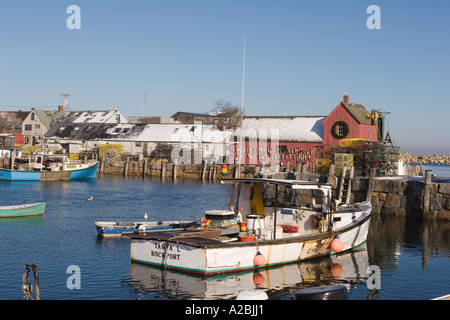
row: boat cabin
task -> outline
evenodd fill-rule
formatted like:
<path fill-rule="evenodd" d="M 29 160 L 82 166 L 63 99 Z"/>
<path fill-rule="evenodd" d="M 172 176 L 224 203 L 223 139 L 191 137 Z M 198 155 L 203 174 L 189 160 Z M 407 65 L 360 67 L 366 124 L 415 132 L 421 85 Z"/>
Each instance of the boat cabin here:
<path fill-rule="evenodd" d="M 235 184 L 237 189 L 237 198 L 229 202 L 237 204 L 232 209 L 246 225 L 248 231 L 255 234 L 256 238 L 263 240 L 278 239 L 328 231 L 330 226 L 331 198 L 331 185 L 322 183 L 294 180 L 252 179 L 228 179 L 221 182 L 225 184 Z"/>
<path fill-rule="evenodd" d="M 38 171 L 68 171 L 86 168 L 88 164 L 81 161 L 69 160 L 68 156 L 57 154 L 59 155 L 49 154 L 38 153 L 34 154 L 31 154 L 29 158 L 29 166 L 31 170 Z"/>

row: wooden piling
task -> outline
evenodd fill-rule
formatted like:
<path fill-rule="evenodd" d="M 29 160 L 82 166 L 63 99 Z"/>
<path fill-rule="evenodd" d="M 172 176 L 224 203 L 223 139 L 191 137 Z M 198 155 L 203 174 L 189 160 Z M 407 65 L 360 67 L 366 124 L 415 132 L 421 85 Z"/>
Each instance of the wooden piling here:
<path fill-rule="evenodd" d="M 128 157 L 127 157 L 124 169 L 124 176 L 127 176 L 128 174 L 129 166 L 130 162 L 130 158 Z"/>
<path fill-rule="evenodd" d="M 329 168 L 329 171 L 328 178 L 327 182 L 332 185 L 333 183 L 335 172 L 335 165 L 333 164 L 331 164 Z"/>
<path fill-rule="evenodd" d="M 366 199 L 367 201 L 371 201 L 372 198 L 373 182 L 374 184 L 373 180 L 375 179 L 376 175 L 376 168 L 371 168 L 370 171 L 370 175 L 368 181 L 368 186 Z"/>
<path fill-rule="evenodd" d="M 148 165 L 148 158 L 145 158 L 143 166 L 142 176 L 144 176 L 145 178 L 146 174 L 146 173 Z"/>
<path fill-rule="evenodd" d="M 299 175 L 302 171 L 302 163 L 300 162 L 299 161 L 296 165 L 296 170 Z"/>
<path fill-rule="evenodd" d="M 347 187 L 346 198 L 345 203 L 348 204 L 350 203 L 350 198 L 352 190 L 352 181 L 354 177 L 354 167 L 351 167 L 350 169 L 348 183 Z"/>
<path fill-rule="evenodd" d="M 177 177 L 177 159 L 175 159 L 173 163 L 173 171 L 172 175 L 173 181 L 176 181 Z"/>
<path fill-rule="evenodd" d="M 431 216 L 431 212 L 430 203 L 431 203 L 430 199 L 431 185 L 432 171 L 430 170 L 426 170 L 425 173 L 424 189 L 423 200 L 423 218 L 428 218 Z"/>
<path fill-rule="evenodd" d="M 205 178 L 207 166 L 206 162 L 203 162 L 202 169 L 201 180 L 204 181 L 205 181 Z"/>
<path fill-rule="evenodd" d="M 164 179 L 166 175 L 166 161 L 164 158 L 161 162 L 161 178 Z"/>
<path fill-rule="evenodd" d="M 10 169 L 13 170 L 14 170 L 15 157 L 15 153 L 14 149 L 11 153 L 10 165 Z"/>

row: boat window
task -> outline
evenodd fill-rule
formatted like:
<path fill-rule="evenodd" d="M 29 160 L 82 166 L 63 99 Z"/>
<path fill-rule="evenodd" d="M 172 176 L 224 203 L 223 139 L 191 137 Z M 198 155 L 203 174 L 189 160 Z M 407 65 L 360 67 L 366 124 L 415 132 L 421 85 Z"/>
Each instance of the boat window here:
<path fill-rule="evenodd" d="M 127 133 L 129 130 L 129 128 L 124 128 L 122 131 L 122 133 Z"/>

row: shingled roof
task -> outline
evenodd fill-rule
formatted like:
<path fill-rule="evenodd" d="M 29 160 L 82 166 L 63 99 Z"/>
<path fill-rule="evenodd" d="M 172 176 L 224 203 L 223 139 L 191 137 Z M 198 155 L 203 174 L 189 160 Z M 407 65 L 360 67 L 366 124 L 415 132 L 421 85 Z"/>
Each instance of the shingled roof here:
<path fill-rule="evenodd" d="M 350 103 L 346 102 L 342 102 L 342 104 L 356 119 L 359 123 L 364 124 L 371 124 L 371 120 L 366 118 L 367 114 L 369 113 L 365 107 L 363 105 L 359 104 Z"/>

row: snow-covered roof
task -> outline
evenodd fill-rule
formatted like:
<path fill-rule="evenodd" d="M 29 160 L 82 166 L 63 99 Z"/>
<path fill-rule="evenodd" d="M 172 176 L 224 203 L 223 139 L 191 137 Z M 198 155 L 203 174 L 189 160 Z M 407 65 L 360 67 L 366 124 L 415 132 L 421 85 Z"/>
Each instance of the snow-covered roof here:
<path fill-rule="evenodd" d="M 295 116 L 285 116 L 283 117 L 245 117 L 242 124 L 243 138 L 256 139 L 262 138 L 267 139 L 271 139 L 271 137 L 275 137 L 275 132 L 277 132 L 279 141 L 302 142 L 323 142 L 323 126 L 322 121 L 326 118 L 321 116 L 307 116 L 303 117 Z M 239 138 L 240 132 L 239 128 L 236 128 L 235 136 Z"/>
<path fill-rule="evenodd" d="M 216 129 L 211 125 L 187 124 L 149 124 L 145 125 L 127 124 L 120 124 L 108 129 L 106 133 L 109 135 L 110 139 L 133 141 L 160 142 L 175 143 L 191 143 L 195 142 L 212 143 L 221 143 L 225 140 L 229 139 L 232 133 L 230 130 L 222 131 Z"/>
<path fill-rule="evenodd" d="M 112 123 L 116 122 L 116 115 L 120 115 L 120 112 L 116 110 L 108 110 L 106 111 L 83 111 L 79 112 L 76 116 L 77 116 L 73 122 L 76 123 Z M 121 122 L 126 122 L 126 120 L 123 116 L 120 118 Z"/>

